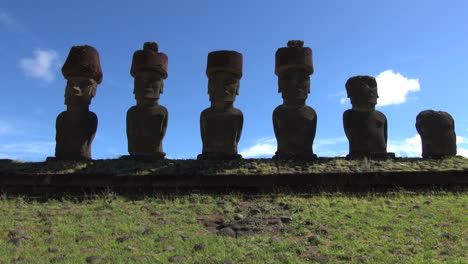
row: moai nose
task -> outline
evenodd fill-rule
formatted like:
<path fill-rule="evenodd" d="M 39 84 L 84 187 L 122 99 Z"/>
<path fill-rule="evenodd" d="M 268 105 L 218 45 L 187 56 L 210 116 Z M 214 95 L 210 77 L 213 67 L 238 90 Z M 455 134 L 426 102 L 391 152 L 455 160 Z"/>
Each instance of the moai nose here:
<path fill-rule="evenodd" d="M 81 94 L 81 90 L 79 86 L 78 85 L 74 85 L 72 88 L 72 89 L 75 95 L 76 94 L 78 95 Z"/>

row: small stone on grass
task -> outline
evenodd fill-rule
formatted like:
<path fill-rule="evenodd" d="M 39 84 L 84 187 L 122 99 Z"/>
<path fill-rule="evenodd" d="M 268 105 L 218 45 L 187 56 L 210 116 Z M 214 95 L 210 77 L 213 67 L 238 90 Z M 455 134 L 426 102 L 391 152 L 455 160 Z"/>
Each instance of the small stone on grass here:
<path fill-rule="evenodd" d="M 173 257 L 169 257 L 168 260 L 170 262 L 180 263 L 184 261 L 185 261 L 186 258 L 183 256 L 171 256 Z"/>
<path fill-rule="evenodd" d="M 198 251 L 204 249 L 205 247 L 205 245 L 203 244 L 197 244 L 194 246 L 194 250 Z"/>

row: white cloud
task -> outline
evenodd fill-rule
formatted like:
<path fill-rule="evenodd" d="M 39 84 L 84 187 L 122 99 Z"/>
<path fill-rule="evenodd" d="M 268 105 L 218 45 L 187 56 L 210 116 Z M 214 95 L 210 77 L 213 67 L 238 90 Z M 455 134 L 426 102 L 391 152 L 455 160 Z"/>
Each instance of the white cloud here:
<path fill-rule="evenodd" d="M 34 141 L 32 142 L 22 142 L 6 144 L 0 144 L 0 158 L 17 160 L 30 161 L 41 161 L 45 160 L 47 156 L 53 156 L 55 147 L 55 141 Z"/>
<path fill-rule="evenodd" d="M 52 50 L 45 50 L 37 49 L 33 51 L 34 55 L 34 58 L 24 58 L 20 60 L 20 66 L 23 70 L 26 75 L 32 77 L 40 79 L 47 81 L 52 81 L 55 76 L 55 71 L 59 68 L 58 60 L 58 56 L 56 51 Z"/>
<path fill-rule="evenodd" d="M 422 145 L 420 136 L 417 133 L 416 135 L 410 138 L 405 138 L 407 139 L 397 141 L 393 140 L 389 140 L 388 144 L 387 145 L 387 151 L 390 152 L 394 152 L 396 156 L 401 157 L 421 157 L 422 149 Z"/>
<path fill-rule="evenodd" d="M 468 143 L 468 138 L 467 138 L 460 136 L 456 136 L 456 140 L 457 144 L 464 144 Z"/>
<path fill-rule="evenodd" d="M 257 140 L 256 144 L 241 151 L 240 154 L 245 158 L 261 157 L 270 156 L 270 157 L 274 155 L 277 149 L 276 139 L 271 137 L 265 137 L 267 138 L 262 138 L 258 140 Z"/>
<path fill-rule="evenodd" d="M 380 73 L 375 77 L 377 82 L 378 87 L 378 91 L 379 97 L 377 102 L 377 106 L 384 106 L 389 105 L 400 104 L 406 102 L 408 93 L 420 91 L 419 79 L 410 79 L 406 77 L 399 73 L 395 73 L 394 71 L 390 69 Z M 345 97 L 340 98 L 340 103 L 343 104 L 348 101 Z"/>
<path fill-rule="evenodd" d="M 376 76 L 376 82 L 377 80 L 379 98 L 378 99 L 378 105 L 381 106 L 396 104 L 400 104 L 406 102 L 407 98 L 407 94 L 410 92 L 416 92 L 420 90 L 420 85 L 418 79 L 410 79 L 405 77 L 399 73 L 396 73 L 391 70 L 387 70 Z"/>
<path fill-rule="evenodd" d="M 461 156 L 466 157 L 468 158 L 468 149 L 462 148 L 457 148 L 457 155 Z"/>

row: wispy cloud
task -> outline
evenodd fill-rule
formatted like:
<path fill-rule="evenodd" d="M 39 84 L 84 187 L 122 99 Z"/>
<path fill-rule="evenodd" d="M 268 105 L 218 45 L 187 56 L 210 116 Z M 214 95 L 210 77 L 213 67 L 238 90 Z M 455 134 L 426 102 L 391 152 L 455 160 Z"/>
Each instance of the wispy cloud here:
<path fill-rule="evenodd" d="M 340 137 L 336 138 L 332 138 L 316 139 L 313 145 L 314 151 L 317 155 L 322 156 L 343 156 L 347 154 L 343 143 L 347 142 L 346 137 Z M 276 138 L 272 137 L 265 137 L 257 140 L 255 144 L 240 151 L 240 154 L 245 158 L 268 157 L 272 157 L 275 153 L 277 149 L 277 145 Z"/>
<path fill-rule="evenodd" d="M 397 73 L 390 69 L 380 73 L 375 77 L 377 82 L 379 98 L 378 99 L 378 106 L 382 106 L 400 104 L 406 102 L 409 92 L 415 92 L 420 91 L 420 86 L 419 79 L 411 79 L 404 76 L 400 73 Z M 345 97 L 340 98 L 340 103 L 343 104 L 348 101 Z"/>
<path fill-rule="evenodd" d="M 0 158 L 27 161 L 43 161 L 48 156 L 54 155 L 55 141 L 32 141 L 30 142 L 21 142 L 5 144 L 0 144 Z"/>
<path fill-rule="evenodd" d="M 420 136 L 417 133 L 415 136 L 401 140 L 390 140 L 386 149 L 390 152 L 395 152 L 396 156 L 405 157 L 421 157 L 422 151 L 422 144 Z M 468 139 L 464 137 L 458 136 L 457 137 L 457 155 L 468 157 L 468 149 L 462 148 L 458 146 L 459 145 L 468 143 Z"/>
<path fill-rule="evenodd" d="M 2 24 L 8 26 L 12 25 L 14 24 L 14 20 L 13 19 L 10 15 L 5 12 L 1 11 L 3 12 L 0 12 L 0 24 Z"/>
<path fill-rule="evenodd" d="M 348 153 L 348 146 L 347 142 L 349 141 L 347 139 L 344 135 L 343 137 L 329 138 L 322 138 L 316 139 L 313 145 L 314 153 L 321 157 L 336 157 L 341 156 L 339 157 L 346 156 Z"/>
<path fill-rule="evenodd" d="M 0 135 L 6 135 L 15 133 L 15 129 L 8 123 L 0 120 Z"/>
<path fill-rule="evenodd" d="M 35 78 L 41 79 L 45 81 L 52 81 L 55 77 L 55 73 L 59 66 L 58 59 L 58 55 L 56 51 L 52 50 L 47 50 L 37 49 L 33 51 L 35 57 L 31 58 L 24 58 L 20 60 L 20 66 L 26 75 Z"/>

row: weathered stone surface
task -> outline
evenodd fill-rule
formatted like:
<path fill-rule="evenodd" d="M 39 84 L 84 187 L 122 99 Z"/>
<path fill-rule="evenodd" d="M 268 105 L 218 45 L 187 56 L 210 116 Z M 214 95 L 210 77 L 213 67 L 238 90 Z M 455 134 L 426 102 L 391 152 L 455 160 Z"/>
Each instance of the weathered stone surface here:
<path fill-rule="evenodd" d="M 348 79 L 346 86 L 347 94 L 351 101 L 352 108 L 344 112 L 343 117 L 343 124 L 345 132 L 349 142 L 349 151 L 348 158 L 363 158 L 363 157 L 380 159 L 393 158 L 394 153 L 387 153 L 387 120 L 385 115 L 379 111 L 375 110 L 375 106 L 378 98 L 377 83 L 374 77 L 370 76 L 355 76 Z"/>
<path fill-rule="evenodd" d="M 441 158 L 451 156 L 455 156 L 457 152 L 456 139 L 454 120 L 449 113 L 441 111 L 427 110 L 420 112 L 416 118 L 416 128 L 421 137 L 422 143 L 422 158 Z"/>
<path fill-rule="evenodd" d="M 238 159 L 243 158 L 238 153 L 237 146 L 241 136 L 243 125 L 243 112 L 233 106 L 236 97 L 239 93 L 240 81 L 242 74 L 242 54 L 235 51 L 230 51 L 222 50 L 209 53 L 206 72 L 209 79 L 208 88 L 208 93 L 210 97 L 211 106 L 201 112 L 200 121 L 201 136 L 203 145 L 202 154 L 198 155 L 197 159 L 202 160 L 221 160 Z"/>
<path fill-rule="evenodd" d="M 91 145 L 96 133 L 98 120 L 96 114 L 89 111 L 89 106 L 93 97 L 95 96 L 97 87 L 102 80 L 102 72 L 100 64 L 99 55 L 96 49 L 90 46 L 87 45 L 83 46 L 73 46 L 62 69 L 63 76 L 67 79 L 67 85 L 65 91 L 65 103 L 68 109 L 57 116 L 56 123 L 56 141 L 55 158 L 61 160 L 72 160 L 91 159 Z"/>
<path fill-rule="evenodd" d="M 278 92 L 282 93 L 283 104 L 277 107 L 273 113 L 273 125 L 278 147 L 274 159 L 288 159 L 311 160 L 318 158 L 313 152 L 313 142 L 315 137 L 317 120 L 317 115 L 314 109 L 306 105 L 305 102 L 310 92 L 310 76 L 313 72 L 312 55 L 312 50 L 308 47 L 303 47 L 303 41 L 288 41 L 288 47 L 279 48 L 275 55 L 275 73 L 278 77 Z"/>
<path fill-rule="evenodd" d="M 143 50 L 135 51 L 132 62 L 131 74 L 134 78 L 134 93 L 137 104 L 127 111 L 127 128 L 128 150 L 131 158 L 142 159 L 162 159 L 166 156 L 163 150 L 162 141 L 166 133 L 168 122 L 168 112 L 166 108 L 159 104 L 159 99 L 164 87 L 164 79 L 167 78 L 168 62 L 168 58 L 164 53 L 158 52 L 158 45 L 154 42 L 145 42 Z"/>

